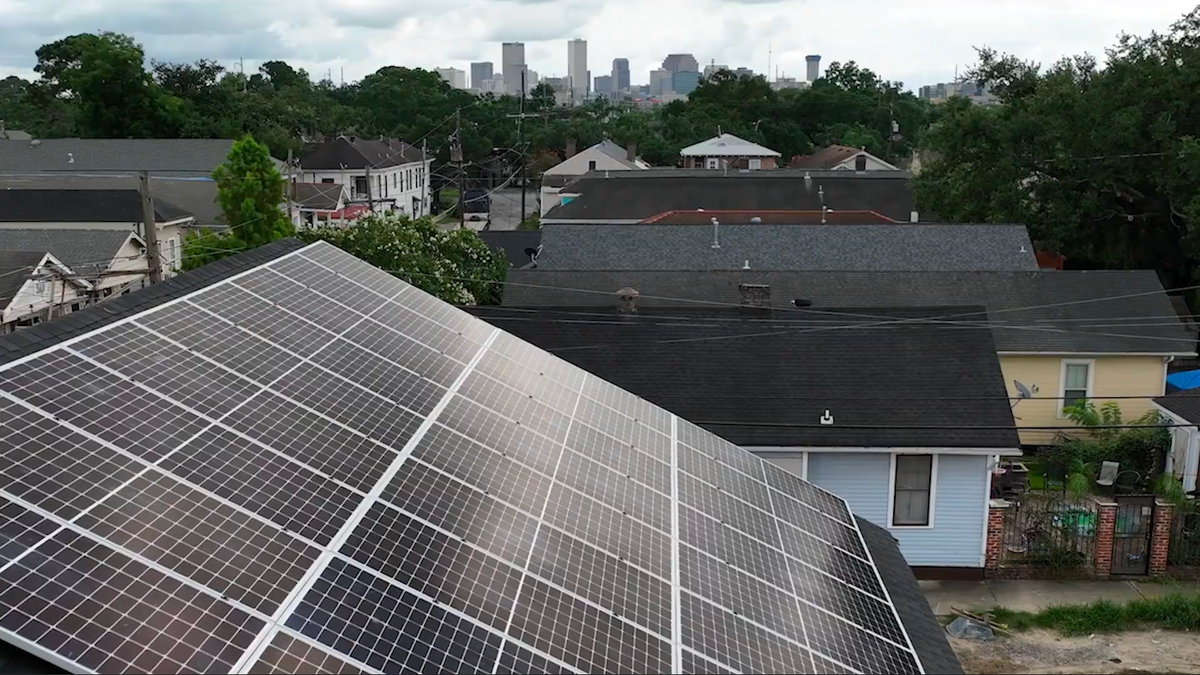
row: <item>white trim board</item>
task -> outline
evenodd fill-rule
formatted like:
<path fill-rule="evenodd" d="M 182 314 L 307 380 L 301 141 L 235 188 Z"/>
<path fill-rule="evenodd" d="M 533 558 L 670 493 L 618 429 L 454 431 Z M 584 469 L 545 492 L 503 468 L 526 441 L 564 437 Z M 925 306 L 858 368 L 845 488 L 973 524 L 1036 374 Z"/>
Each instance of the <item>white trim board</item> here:
<path fill-rule="evenodd" d="M 938 473 L 939 455 L 935 453 L 931 454 L 929 500 L 927 525 L 894 525 L 894 506 L 896 483 L 897 456 L 902 455 L 925 454 L 925 453 L 894 452 L 890 455 L 887 521 L 886 530 L 932 530 L 935 526 L 936 500 L 938 485 Z"/>
<path fill-rule="evenodd" d="M 1164 357 L 1168 356 L 1177 357 L 1189 357 L 1198 356 L 1197 352 L 1072 352 L 1050 351 L 1046 352 L 1032 351 L 1005 351 L 997 350 L 998 356 L 1044 356 L 1097 358 L 1112 357 L 1145 356 Z M 1184 338 L 1179 341 L 1186 341 Z"/>
<path fill-rule="evenodd" d="M 780 457 L 797 456 L 811 452 L 821 453 L 878 454 L 944 454 L 982 456 L 1000 455 L 1009 456 L 1019 456 L 1023 454 L 1019 447 L 1009 448 L 966 448 L 920 447 L 907 448 L 895 447 L 818 447 L 796 446 L 741 446 L 745 449 L 761 457 Z M 1014 430 L 1019 432 L 1021 428 L 1014 425 Z"/>

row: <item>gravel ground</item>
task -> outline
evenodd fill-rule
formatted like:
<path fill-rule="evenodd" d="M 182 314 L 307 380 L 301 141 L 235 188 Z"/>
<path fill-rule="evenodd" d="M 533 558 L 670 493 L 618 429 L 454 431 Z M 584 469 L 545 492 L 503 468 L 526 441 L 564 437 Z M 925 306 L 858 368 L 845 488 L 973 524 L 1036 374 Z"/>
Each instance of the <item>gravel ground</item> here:
<path fill-rule="evenodd" d="M 1187 632 L 1127 632 L 1119 634 L 1072 638 L 1063 637 L 1053 632 L 1036 630 L 988 641 L 979 641 L 950 638 L 951 645 L 959 657 L 966 672 L 979 674 L 1028 673 L 1200 673 L 1200 635 Z"/>

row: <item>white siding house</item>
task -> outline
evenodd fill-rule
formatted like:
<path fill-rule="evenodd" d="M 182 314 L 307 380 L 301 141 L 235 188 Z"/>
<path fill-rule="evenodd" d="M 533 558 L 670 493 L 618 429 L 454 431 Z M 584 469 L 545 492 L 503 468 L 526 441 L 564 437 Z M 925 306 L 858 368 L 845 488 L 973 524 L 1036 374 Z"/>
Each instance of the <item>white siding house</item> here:
<path fill-rule="evenodd" d="M 34 325 L 71 312 L 87 303 L 92 286 L 87 280 L 75 278 L 72 270 L 49 253 L 0 251 L 0 266 L 7 270 L 5 277 L 0 280 L 0 297 L 5 298 L 0 304 L 0 333 L 10 333 L 21 327 Z"/>
<path fill-rule="evenodd" d="M 430 211 L 430 188 L 429 177 L 432 161 L 422 150 L 397 139 L 374 140 L 350 136 L 337 138 L 322 144 L 300 159 L 298 182 L 336 184 L 345 185 L 351 203 L 371 206 L 375 212 L 395 212 L 413 217 L 428 215 Z"/>
<path fill-rule="evenodd" d="M 816 151 L 809 155 L 794 157 L 789 164 L 789 168 L 797 169 L 843 171 L 900 171 L 900 168 L 874 155 L 862 148 L 857 148 L 839 145 L 831 145 Z"/>
<path fill-rule="evenodd" d="M 543 216 L 552 208 L 560 203 L 558 195 L 564 186 L 575 178 L 591 171 L 628 171 L 649 169 L 650 165 L 636 155 L 636 146 L 632 145 L 627 150 L 607 139 L 572 156 L 543 172 L 540 198 L 541 212 Z M 568 152 L 572 151 L 569 145 Z"/>

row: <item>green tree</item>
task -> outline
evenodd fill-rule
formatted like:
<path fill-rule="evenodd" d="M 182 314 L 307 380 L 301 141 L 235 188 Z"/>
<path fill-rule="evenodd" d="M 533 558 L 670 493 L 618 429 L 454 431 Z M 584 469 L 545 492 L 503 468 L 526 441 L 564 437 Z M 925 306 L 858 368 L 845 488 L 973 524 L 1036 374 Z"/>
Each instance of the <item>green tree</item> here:
<path fill-rule="evenodd" d="M 434 225 L 428 216 L 414 220 L 402 215 L 390 213 L 383 215 L 369 215 L 347 228 L 329 228 L 302 231 L 297 235 L 307 242 L 323 240 L 448 302 L 459 304 L 499 304 L 501 287 L 508 264 L 503 255 L 491 251 L 474 232 L 467 230 L 443 230 Z"/>
<path fill-rule="evenodd" d="M 293 234 L 293 226 L 281 208 L 285 193 L 285 183 L 264 145 L 247 136 L 235 142 L 225 162 L 218 166 L 212 175 L 218 186 L 217 202 L 221 209 L 228 231 L 221 233 L 204 233 L 189 237 L 184 246 L 185 269 L 191 269 L 224 257 L 232 252 L 257 247 Z"/>

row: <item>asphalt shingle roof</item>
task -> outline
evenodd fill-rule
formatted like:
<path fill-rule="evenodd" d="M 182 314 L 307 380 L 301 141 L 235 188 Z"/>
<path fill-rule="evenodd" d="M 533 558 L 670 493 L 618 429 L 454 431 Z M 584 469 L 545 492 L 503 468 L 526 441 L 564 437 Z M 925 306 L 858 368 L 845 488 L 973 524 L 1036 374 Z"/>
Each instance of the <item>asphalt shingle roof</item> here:
<path fill-rule="evenodd" d="M 342 184 L 334 183 L 319 183 L 295 182 L 289 188 L 290 194 L 295 202 L 302 208 L 325 211 L 333 211 L 337 210 L 344 188 Z"/>
<path fill-rule="evenodd" d="M 162 200 L 194 215 L 197 225 L 214 226 L 223 225 L 223 214 L 216 202 L 218 191 L 216 182 L 205 176 L 160 176 L 151 176 L 151 190 L 156 200 Z M 0 176 L 0 190 L 33 189 L 84 190 L 138 190 L 138 178 L 130 176 L 65 176 L 52 173 L 46 173 L 36 176 Z"/>
<path fill-rule="evenodd" d="M 421 149 L 397 139 L 380 140 L 341 136 L 317 146 L 300 160 L 301 169 L 309 171 L 318 170 L 338 171 L 346 169 L 384 168 L 422 161 L 424 157 Z"/>
<path fill-rule="evenodd" d="M 0 251 L 24 251 L 34 253 L 50 253 L 56 258 L 76 271 L 85 266 L 106 267 L 100 261 L 111 261 L 131 234 L 128 230 L 6 229 L 0 228 Z"/>
<path fill-rule="evenodd" d="M 795 210 L 820 211 L 823 206 L 833 210 L 874 211 L 900 222 L 908 222 L 915 205 L 906 172 L 810 172 L 810 180 L 804 180 L 805 172 L 784 169 L 738 172 L 671 170 L 650 170 L 643 171 L 615 171 L 604 175 L 588 174 L 564 188 L 564 193 L 581 195 L 566 204 L 554 207 L 542 218 L 543 224 L 558 219 L 592 222 L 615 220 L 639 221 L 667 211 L 703 209 L 740 210 Z"/>
<path fill-rule="evenodd" d="M 542 239 L 542 232 L 537 230 L 525 230 L 493 231 L 489 230 L 477 232 L 478 236 L 491 250 L 504 253 L 511 267 L 522 267 L 531 263 L 531 257 L 525 252 L 527 248 L 537 249 Z"/>
<path fill-rule="evenodd" d="M 539 269 L 556 270 L 588 269 L 611 270 L 690 270 L 723 269 L 806 270 L 908 271 L 937 270 L 1037 270 L 1037 264 L 1026 228 L 1022 225 L 978 225 L 904 224 L 818 225 L 806 226 L 769 224 L 719 225 L 635 224 L 631 225 L 553 224 L 543 225 L 543 252 L 538 261 Z M 714 249 L 714 233 L 720 246 Z"/>
<path fill-rule="evenodd" d="M 7 307 L 12 299 L 33 273 L 33 267 L 40 263 L 46 252 L 13 251 L 5 250 L 0 246 L 0 309 Z"/>
<path fill-rule="evenodd" d="M 744 317 L 738 309 L 646 309 L 636 317 L 576 308 L 532 310 L 481 307 L 468 309 L 475 315 L 606 380 L 742 446 L 1015 448 L 1019 446 L 995 347 L 989 331 L 949 331 L 925 322 L 886 327 L 863 327 L 879 320 L 853 318 L 854 309 L 843 315 L 779 312 L 764 318 Z M 873 309 L 870 313 L 895 319 L 940 313 L 983 312 L 978 306 L 945 308 Z M 996 429 L 855 429 L 862 426 L 909 427 L 948 426 L 1000 427 Z M 834 426 L 820 426 L 820 418 L 827 409 L 835 418 Z M 995 399 L 955 398 L 965 391 Z M 801 425 L 797 427 L 747 426 L 753 423 Z M 946 397 L 933 406 L 921 397 Z"/>
<path fill-rule="evenodd" d="M 63 138 L 59 139 L 38 139 L 34 141 L 0 143 L 0 172 L 33 172 L 54 171 L 71 172 L 94 171 L 146 171 L 207 176 L 224 161 L 232 147 L 233 141 L 228 139 L 98 139 Z"/>
<path fill-rule="evenodd" d="M 1200 389 L 1191 389 L 1178 391 L 1166 396 L 1155 398 L 1154 402 L 1190 422 L 1200 424 Z"/>
<path fill-rule="evenodd" d="M 739 283 L 769 284 L 774 304 L 785 305 L 797 297 L 812 300 L 815 307 L 920 307 L 972 304 L 982 305 L 988 312 L 987 321 L 1017 328 L 992 328 L 997 349 L 1004 352 L 1185 354 L 1195 352 L 1195 334 L 1167 318 L 1175 312 L 1154 271 L 914 272 L 664 271 L 618 271 L 509 270 L 503 300 L 504 306 L 616 306 L 615 291 L 629 286 L 640 291 L 642 306 L 699 306 L 709 303 L 740 303 Z M 984 317 L 970 316 L 952 320 L 971 322 L 984 321 Z"/>
<path fill-rule="evenodd" d="M 19 190 L 0 190 L 0 222 L 37 222 L 58 223 L 111 222 L 126 223 L 142 222 L 142 201 L 137 190 L 100 190 L 94 189 L 64 190 L 23 189 Z M 162 199 L 155 198 L 154 202 L 156 222 L 170 221 L 188 217 L 190 213 Z"/>
<path fill-rule="evenodd" d="M 302 248 L 305 244 L 294 238 L 285 238 L 255 249 L 237 254 L 126 295 L 113 298 L 104 302 L 59 318 L 0 337 L 0 363 L 5 363 L 31 354 L 87 332 L 205 287 L 233 275 L 265 263 L 289 252 Z"/>

